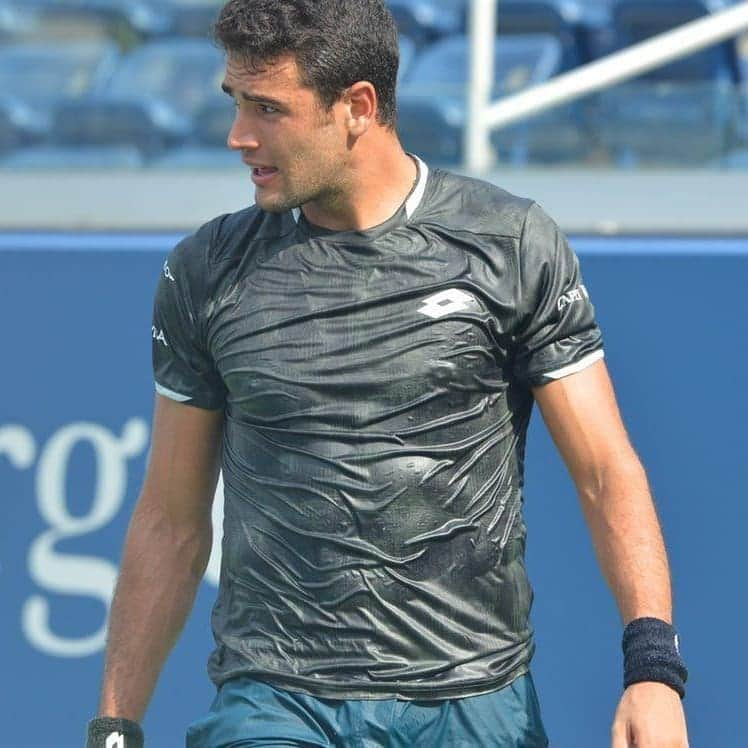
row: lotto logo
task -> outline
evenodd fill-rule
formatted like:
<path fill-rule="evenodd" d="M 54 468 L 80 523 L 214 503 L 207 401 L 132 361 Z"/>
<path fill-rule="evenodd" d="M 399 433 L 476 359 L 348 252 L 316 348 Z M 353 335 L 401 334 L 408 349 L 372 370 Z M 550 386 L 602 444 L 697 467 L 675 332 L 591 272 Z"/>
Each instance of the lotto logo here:
<path fill-rule="evenodd" d="M 126 748 L 125 743 L 125 738 L 124 734 L 117 732 L 113 732 L 106 738 L 105 748 Z"/>
<path fill-rule="evenodd" d="M 449 314 L 464 310 L 468 308 L 470 303 L 475 301 L 473 296 L 458 289 L 448 289 L 425 299 L 422 306 L 418 309 L 419 313 L 423 314 L 432 318 L 439 318 Z"/>

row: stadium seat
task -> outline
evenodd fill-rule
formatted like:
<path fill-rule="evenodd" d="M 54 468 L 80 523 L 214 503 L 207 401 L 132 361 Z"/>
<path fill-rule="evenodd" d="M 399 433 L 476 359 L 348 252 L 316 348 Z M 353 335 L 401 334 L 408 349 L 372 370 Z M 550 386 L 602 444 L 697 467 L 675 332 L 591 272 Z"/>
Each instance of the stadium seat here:
<path fill-rule="evenodd" d="M 38 146 L 12 151 L 0 161 L 0 168 L 9 169 L 82 169 L 139 168 L 144 165 L 144 159 L 138 150 L 132 146 L 112 147 L 70 147 Z"/>
<path fill-rule="evenodd" d="M 206 40 L 188 39 L 171 39 L 143 44 L 125 56 L 107 86 L 90 97 L 58 107 L 55 118 L 55 130 L 58 141 L 66 145 L 135 145 L 150 159 L 165 149 L 186 142 L 193 132 L 193 116 L 218 89 L 223 76 L 223 56 L 213 44 Z"/>
<path fill-rule="evenodd" d="M 210 38 L 211 28 L 223 4 L 223 0 L 169 0 L 163 4 L 169 11 L 168 33 L 171 35 Z"/>
<path fill-rule="evenodd" d="M 497 28 L 499 34 L 550 34 L 556 36 L 562 44 L 563 54 L 562 69 L 568 69 L 591 57 L 589 35 L 601 32 L 607 25 L 609 14 L 607 6 L 591 5 L 585 0 L 500 0 L 497 7 Z M 468 19 L 469 3 L 465 0 L 391 0 L 390 6 L 401 33 L 413 38 L 419 48 L 440 38 L 461 33 L 468 33 Z"/>
<path fill-rule="evenodd" d="M 619 0 L 612 8 L 612 19 L 617 48 L 622 49 L 654 36 L 705 16 L 714 11 L 725 7 L 725 3 L 718 0 L 658 0 L 654 2 L 647 0 Z M 726 78 L 736 82 L 738 74 L 735 41 L 731 39 L 647 73 L 643 77 L 648 80 L 685 81 L 701 81 L 718 78 Z"/>
<path fill-rule="evenodd" d="M 442 37 L 464 32 L 465 28 L 465 16 L 466 0 L 392 0 L 388 3 L 400 33 L 406 35 L 420 47 Z"/>
<path fill-rule="evenodd" d="M 608 54 L 615 49 L 615 37 L 612 26 L 612 7 L 617 0 L 580 0 L 573 6 L 566 6 L 566 0 L 553 0 L 574 28 L 578 46 L 583 62 L 588 62 L 599 58 Z"/>
<path fill-rule="evenodd" d="M 49 135 L 54 108 L 61 103 L 77 100 L 107 81 L 114 71 L 119 55 L 115 44 L 94 42 L 40 43 L 31 43 L 0 46 L 0 152 L 45 140 Z"/>
<path fill-rule="evenodd" d="M 620 166 L 633 166 L 641 164 L 683 165 L 700 165 L 718 157 L 730 145 L 737 131 L 739 106 L 738 92 L 735 86 L 738 76 L 735 44 L 729 41 L 649 72 L 632 81 L 602 92 L 598 98 L 597 126 L 601 141 Z M 696 0 L 660 0 L 656 3 L 639 0 L 619 0 L 612 10 L 618 47 L 623 48 L 708 14 L 716 5 Z"/>
<path fill-rule="evenodd" d="M 428 47 L 417 57 L 403 82 L 399 102 L 398 128 L 405 147 L 436 163 L 452 165 L 462 162 L 465 113 L 464 100 L 468 76 L 469 41 L 462 35 L 441 40 Z M 580 110 L 574 106 L 560 108 L 526 122 L 494 132 L 492 141 L 502 159 L 518 164 L 530 161 L 553 161 L 576 160 L 583 157 L 589 144 Z M 561 69 L 561 43 L 552 35 L 503 35 L 497 39 L 494 61 L 495 69 L 494 100 L 548 79 Z"/>
<path fill-rule="evenodd" d="M 22 7 L 17 3 L 4 2 L 0 0 L 0 43 L 6 43 L 22 37 L 28 34 L 34 26 L 36 22 L 35 15 Z"/>
<path fill-rule="evenodd" d="M 155 0 L 26 0 L 26 6 L 38 15 L 38 23 L 34 33 L 37 37 L 71 38 L 80 36 L 105 35 L 116 40 L 124 51 L 146 38 L 167 33 L 171 17 L 164 4 Z"/>
<path fill-rule="evenodd" d="M 582 6 L 573 0 L 566 0 L 562 2 L 554 2 L 550 0 L 503 0 L 498 4 L 497 25 L 497 33 L 502 35 L 529 34 L 546 34 L 554 36 L 560 43 L 562 52 L 561 69 L 563 71 L 576 67 L 588 58 L 580 22 L 582 15 Z"/>
<path fill-rule="evenodd" d="M 725 151 L 735 137 L 738 108 L 738 101 L 734 87 L 729 81 L 685 82 L 675 83 L 648 81 L 624 84 L 604 92 L 600 97 L 598 114 L 599 122 L 598 129 L 602 143 L 611 151 L 617 164 L 624 167 L 646 165 L 679 165 L 696 166 L 705 164 Z"/>

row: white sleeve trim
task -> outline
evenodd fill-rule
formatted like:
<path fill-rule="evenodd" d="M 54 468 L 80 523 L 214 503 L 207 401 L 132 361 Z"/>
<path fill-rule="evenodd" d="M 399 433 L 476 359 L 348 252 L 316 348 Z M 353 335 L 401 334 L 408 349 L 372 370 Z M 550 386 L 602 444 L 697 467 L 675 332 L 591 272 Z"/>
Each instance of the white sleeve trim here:
<path fill-rule="evenodd" d="M 186 402 L 192 399 L 190 396 L 186 396 L 165 387 L 161 385 L 157 382 L 155 382 L 155 388 L 157 393 L 168 398 L 173 400 L 177 402 Z"/>
<path fill-rule="evenodd" d="M 604 352 L 601 348 L 588 354 L 578 361 L 572 364 L 563 367 L 554 371 L 544 373 L 542 376 L 556 380 L 581 371 L 587 368 L 594 363 L 604 358 Z"/>

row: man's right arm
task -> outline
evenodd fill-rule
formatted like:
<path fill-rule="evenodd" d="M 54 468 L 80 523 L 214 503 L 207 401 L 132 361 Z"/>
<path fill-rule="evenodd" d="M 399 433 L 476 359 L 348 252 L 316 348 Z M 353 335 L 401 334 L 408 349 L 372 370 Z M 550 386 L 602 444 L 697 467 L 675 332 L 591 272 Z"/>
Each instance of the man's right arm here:
<path fill-rule="evenodd" d="M 221 411 L 203 409 L 182 404 L 159 395 L 156 399 L 150 457 L 144 484 L 129 526 L 121 567 L 110 616 L 103 685 L 98 715 L 138 720 L 142 719 L 165 660 L 178 637 L 191 608 L 208 561 L 212 542 L 211 507 L 219 470 L 223 416 Z"/>

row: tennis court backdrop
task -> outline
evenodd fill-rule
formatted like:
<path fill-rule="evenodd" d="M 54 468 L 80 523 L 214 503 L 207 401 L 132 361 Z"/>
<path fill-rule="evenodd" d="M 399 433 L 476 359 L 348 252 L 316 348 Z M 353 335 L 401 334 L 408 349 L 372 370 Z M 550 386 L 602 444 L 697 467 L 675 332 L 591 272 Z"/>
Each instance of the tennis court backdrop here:
<path fill-rule="evenodd" d="M 0 400 L 0 496 L 5 517 L 0 530 L 1 745 L 11 748 L 76 748 L 82 744 L 84 725 L 95 709 L 102 664 L 105 619 L 123 537 L 145 467 L 153 396 L 150 372 L 150 301 L 165 256 L 180 235 L 173 233 L 16 233 L 0 234 L 0 314 L 3 336 Z M 723 238 L 578 237 L 573 238 L 606 340 L 607 357 L 631 435 L 650 475 L 669 548 L 675 580 L 676 613 L 691 674 L 687 702 L 693 748 L 740 748 L 748 744 L 748 728 L 742 719 L 748 661 L 743 643 L 748 607 L 745 601 L 745 533 L 748 526 L 748 409 L 745 384 L 748 367 L 748 240 Z M 526 502 L 529 571 L 537 594 L 533 614 L 538 646 L 533 666 L 553 747 L 598 748 L 607 744 L 609 724 L 621 687 L 620 626 L 615 607 L 600 575 L 571 484 L 537 416 L 529 438 Z M 166 667 L 145 722 L 150 745 L 163 748 L 182 745 L 185 725 L 206 710 L 213 694 L 204 668 L 211 646 L 209 612 L 216 588 L 212 567 L 183 636 Z"/>

